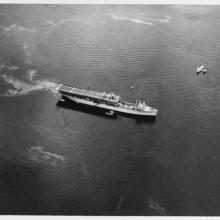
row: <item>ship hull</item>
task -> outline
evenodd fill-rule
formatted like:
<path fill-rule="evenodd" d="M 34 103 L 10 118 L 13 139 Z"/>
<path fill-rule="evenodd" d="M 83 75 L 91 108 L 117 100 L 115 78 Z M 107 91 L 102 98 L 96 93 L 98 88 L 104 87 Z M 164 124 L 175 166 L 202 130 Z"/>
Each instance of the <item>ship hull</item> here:
<path fill-rule="evenodd" d="M 101 103 L 97 103 L 93 101 L 88 100 L 79 98 L 72 96 L 67 95 L 63 95 L 63 97 L 64 99 L 61 98 L 61 100 L 65 101 L 66 97 L 69 100 L 79 104 L 90 106 L 96 108 L 102 109 L 106 111 L 107 110 L 112 112 L 116 112 L 129 115 L 138 116 L 150 116 L 154 117 L 157 115 L 157 111 L 150 110 L 148 111 L 140 111 L 129 109 L 127 109 L 119 107 L 112 106 Z"/>

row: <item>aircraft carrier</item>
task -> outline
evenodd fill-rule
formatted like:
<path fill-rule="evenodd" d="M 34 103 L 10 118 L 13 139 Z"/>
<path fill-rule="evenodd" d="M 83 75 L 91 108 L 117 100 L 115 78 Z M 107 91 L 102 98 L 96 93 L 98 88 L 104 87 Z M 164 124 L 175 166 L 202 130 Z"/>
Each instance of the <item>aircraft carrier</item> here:
<path fill-rule="evenodd" d="M 146 105 L 144 101 L 136 101 L 136 103 L 131 103 L 123 101 L 119 98 L 121 97 L 112 93 L 98 92 L 87 90 L 82 89 L 61 84 L 55 89 L 63 96 L 60 99 L 60 101 L 65 101 L 65 97 L 72 101 L 76 103 L 95 107 L 109 111 L 106 113 L 113 116 L 116 112 L 123 113 L 131 115 L 140 116 L 151 116 L 155 117 L 157 114 L 157 109 L 154 108 L 147 105 Z"/>

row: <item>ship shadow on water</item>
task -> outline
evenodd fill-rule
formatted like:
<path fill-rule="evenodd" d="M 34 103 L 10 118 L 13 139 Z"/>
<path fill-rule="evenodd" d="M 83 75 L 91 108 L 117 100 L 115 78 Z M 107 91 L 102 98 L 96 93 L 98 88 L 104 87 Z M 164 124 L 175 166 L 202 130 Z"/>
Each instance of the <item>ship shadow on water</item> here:
<path fill-rule="evenodd" d="M 116 112 L 112 115 L 108 115 L 109 111 L 92 106 L 84 105 L 85 104 L 76 103 L 66 97 L 62 97 L 63 101 L 60 100 L 55 104 L 59 107 L 70 109 L 86 113 L 95 115 L 109 119 L 118 119 L 118 116 L 121 116 L 136 120 L 136 123 L 139 124 L 147 122 L 150 123 L 148 122 L 154 123 L 156 119 L 156 117 L 148 116 L 141 116 L 131 115 L 124 113 L 120 113 Z"/>
<path fill-rule="evenodd" d="M 112 115 L 109 115 L 107 114 L 108 112 L 104 110 L 94 107 L 88 106 L 81 104 L 78 103 L 78 104 L 72 101 L 65 98 L 64 101 L 60 101 L 60 100 L 55 104 L 59 107 L 66 108 L 64 109 L 69 109 L 77 111 L 82 112 L 89 114 L 91 114 L 102 117 L 108 119 L 117 119 L 117 115 L 116 114 Z"/>

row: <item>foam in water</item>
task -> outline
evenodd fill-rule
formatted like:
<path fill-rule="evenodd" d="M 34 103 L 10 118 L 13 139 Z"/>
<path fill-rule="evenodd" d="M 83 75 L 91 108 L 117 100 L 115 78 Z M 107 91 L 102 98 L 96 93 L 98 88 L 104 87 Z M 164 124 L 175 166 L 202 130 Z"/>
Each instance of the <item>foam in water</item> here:
<path fill-rule="evenodd" d="M 55 167 L 60 165 L 61 163 L 65 161 L 64 157 L 60 155 L 46 151 L 42 150 L 44 149 L 44 146 L 32 146 L 26 151 L 28 151 L 30 159 L 38 163 L 42 164 L 51 165 Z"/>
<path fill-rule="evenodd" d="M 155 19 L 153 18 L 144 17 L 144 21 L 143 19 L 131 17 L 123 16 L 112 15 L 112 18 L 118 20 L 125 20 L 130 21 L 134 23 L 139 24 L 151 25 L 152 26 L 156 24 L 154 23 L 169 23 L 171 18 L 171 16 L 167 16 L 164 18 Z M 142 17 L 144 16 L 143 12 L 142 14 L 141 12 Z"/>
<path fill-rule="evenodd" d="M 155 25 L 151 22 L 147 22 L 137 18 L 132 18 L 119 16 L 113 15 L 112 16 L 113 19 L 121 20 L 125 20 L 130 21 L 134 23 L 139 24 L 152 25 L 150 26 Z"/>
<path fill-rule="evenodd" d="M 36 29 L 31 29 L 16 25 L 17 24 L 14 24 L 8 27 L 2 27 L 4 35 L 5 34 L 13 34 L 18 32 L 22 32 L 35 33 L 36 31 Z"/>
<path fill-rule="evenodd" d="M 27 76 L 30 81 L 33 82 L 33 77 L 36 75 L 37 71 L 38 70 L 28 70 L 27 72 Z"/>
<path fill-rule="evenodd" d="M 18 69 L 20 68 L 16 66 L 12 66 L 6 65 L 4 62 L 0 67 L 0 71 L 3 70 L 13 71 Z"/>
<path fill-rule="evenodd" d="M 52 21 L 48 20 L 44 23 L 46 23 L 50 25 L 57 25 Z"/>
<path fill-rule="evenodd" d="M 30 92 L 42 90 L 47 89 L 45 90 L 49 90 L 53 92 L 56 92 L 56 88 L 58 85 L 57 83 L 46 80 L 39 80 L 33 81 L 34 74 L 37 72 L 33 70 L 33 71 L 28 72 L 28 76 L 30 83 L 20 80 L 8 74 L 5 74 L 1 75 L 1 78 L 7 83 L 13 86 L 15 88 L 11 89 L 7 89 L 9 90 L 4 94 L 4 96 L 8 96 L 25 95 L 29 93 Z"/>
<path fill-rule="evenodd" d="M 115 211 L 116 212 L 121 208 L 124 202 L 125 198 L 125 197 L 123 194 L 119 199 L 116 206 Z"/>
<path fill-rule="evenodd" d="M 166 211 L 165 210 L 159 203 L 155 201 L 150 198 L 149 197 L 148 203 L 149 207 L 154 210 L 161 214 L 162 214 Z"/>
<path fill-rule="evenodd" d="M 57 23 L 56 23 L 52 21 L 47 20 L 45 23 L 51 25 L 51 28 L 46 32 L 44 33 L 47 34 L 48 34 L 54 31 L 62 26 L 62 24 L 66 23 L 67 22 L 73 22 L 77 20 L 76 18 L 70 18 L 68 19 L 63 19 Z"/>
<path fill-rule="evenodd" d="M 23 46 L 22 47 L 23 50 L 25 54 L 26 58 L 27 60 L 29 56 L 30 57 L 32 53 L 31 52 L 29 49 L 29 45 L 25 42 Z"/>
<path fill-rule="evenodd" d="M 144 18 L 155 23 L 169 23 L 170 22 L 171 16 L 165 16 L 165 18 L 158 18 L 158 19 L 146 17 Z"/>
<path fill-rule="evenodd" d="M 163 23 L 169 23 L 171 18 L 171 16 L 166 16 L 166 17 L 162 19 L 163 18 L 157 20 L 160 22 Z"/>
<path fill-rule="evenodd" d="M 9 26 L 8 27 L 0 26 L 0 30 L 1 29 L 3 34 L 8 36 L 12 36 L 15 37 L 14 39 L 22 48 L 24 52 L 26 58 L 25 59 L 26 63 L 31 64 L 33 63 L 29 59 L 31 55 L 30 47 L 32 43 L 37 41 L 33 41 L 33 37 L 35 37 L 37 33 L 37 29 L 35 28 L 31 28 L 23 27 L 19 25 L 15 24 Z"/>

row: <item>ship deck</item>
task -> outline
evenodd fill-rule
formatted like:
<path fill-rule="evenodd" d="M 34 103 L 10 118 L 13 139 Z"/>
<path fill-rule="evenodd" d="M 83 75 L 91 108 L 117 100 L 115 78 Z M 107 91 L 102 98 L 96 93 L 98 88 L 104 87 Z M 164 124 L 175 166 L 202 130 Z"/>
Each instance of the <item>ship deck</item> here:
<path fill-rule="evenodd" d="M 98 99 L 103 99 L 103 95 L 104 93 L 99 92 L 89 91 L 73 87 L 62 85 L 61 84 L 58 88 L 58 91 L 71 94 L 73 95 L 77 95 L 85 97 L 97 98 Z"/>

